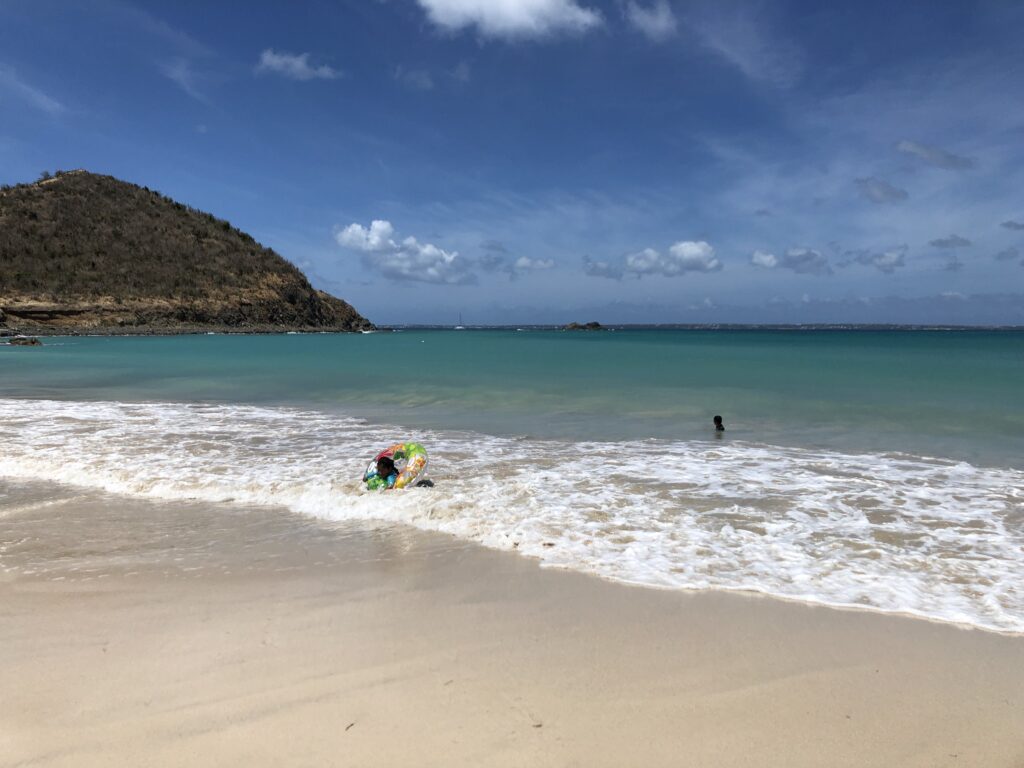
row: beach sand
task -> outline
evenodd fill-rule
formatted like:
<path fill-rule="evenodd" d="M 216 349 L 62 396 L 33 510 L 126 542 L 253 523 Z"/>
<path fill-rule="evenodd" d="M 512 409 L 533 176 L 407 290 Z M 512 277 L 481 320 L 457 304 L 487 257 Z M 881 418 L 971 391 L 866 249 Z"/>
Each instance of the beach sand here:
<path fill-rule="evenodd" d="M 274 510 L 80 496 L 56 486 L 0 484 L 0 765 L 7 766 L 933 766 L 1024 766 L 1024 640 L 907 618 L 815 607 L 740 594 L 670 592 L 632 587 L 540 566 L 525 558 L 403 528 L 315 522 Z"/>

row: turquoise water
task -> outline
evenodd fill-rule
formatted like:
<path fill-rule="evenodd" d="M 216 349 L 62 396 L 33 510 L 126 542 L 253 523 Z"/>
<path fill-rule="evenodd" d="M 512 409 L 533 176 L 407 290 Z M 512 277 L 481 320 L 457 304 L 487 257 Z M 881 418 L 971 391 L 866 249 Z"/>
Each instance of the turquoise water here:
<path fill-rule="evenodd" d="M 635 584 L 665 588 L 743 590 L 823 604 L 896 612 L 1005 632 L 1024 633 L 1024 334 L 1020 332 L 713 331 L 635 330 L 595 333 L 407 330 L 363 335 L 220 336 L 47 339 L 44 348 L 0 347 L 0 480 L 59 483 L 123 496 L 261 506 L 321 520 L 416 526 L 534 557 L 544 563 Z M 373 494 L 359 481 L 368 462 L 382 447 L 410 438 L 427 445 L 434 488 Z M 173 551 L 181 527 L 166 519 L 165 545 Z M 715 413 L 725 418 L 724 436 L 711 430 Z M 0 571 L 10 567 L 0 541 Z"/>
<path fill-rule="evenodd" d="M 762 443 L 859 451 L 900 451 L 1019 468 L 1024 451 L 1024 332 L 626 330 L 596 333 L 548 331 L 409 331 L 364 335 L 210 336 L 52 339 L 43 349 L 0 347 L 0 397 L 299 405 L 416 427 L 471 430 L 495 435 L 594 440 L 709 438 L 712 415 L 724 415 L 728 438 Z"/>

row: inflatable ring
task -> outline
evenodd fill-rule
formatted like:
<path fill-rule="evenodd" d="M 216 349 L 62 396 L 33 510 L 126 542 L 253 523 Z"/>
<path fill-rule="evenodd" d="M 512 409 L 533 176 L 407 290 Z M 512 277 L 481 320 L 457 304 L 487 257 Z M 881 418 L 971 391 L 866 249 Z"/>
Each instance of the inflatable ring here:
<path fill-rule="evenodd" d="M 393 487 L 399 489 L 408 487 L 425 478 L 427 463 L 427 452 L 421 444 L 414 442 L 396 443 L 376 455 L 369 464 L 363 476 L 363 481 L 370 490 L 382 488 L 387 488 L 387 479 L 380 477 L 377 473 L 377 461 L 384 457 L 391 458 L 394 462 L 399 473 Z"/>

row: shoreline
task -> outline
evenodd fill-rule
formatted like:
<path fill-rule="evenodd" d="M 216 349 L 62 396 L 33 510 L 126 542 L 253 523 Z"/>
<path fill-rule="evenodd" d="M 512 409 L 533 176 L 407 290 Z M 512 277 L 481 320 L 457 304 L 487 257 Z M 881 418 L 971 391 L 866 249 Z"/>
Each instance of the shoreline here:
<path fill-rule="evenodd" d="M 142 329 L 138 328 L 124 329 L 103 328 L 97 329 L 48 329 L 0 328 L 0 339 L 22 336 L 49 338 L 61 338 L 92 337 L 96 338 L 197 336 L 208 335 L 240 335 L 251 336 L 284 335 L 360 334 L 377 332 L 383 329 L 376 328 L 364 330 L 322 329 L 302 327 L 289 327 L 281 328 L 267 327 L 240 330 L 236 327 L 224 326 L 222 327 L 194 327 L 178 329 L 168 329 L 160 328 Z"/>
<path fill-rule="evenodd" d="M 274 510 L 88 497 L 36 485 L 13 488 L 0 522 L 0 539 L 16 530 L 32 539 L 6 552 L 40 568 L 32 575 L 0 572 L 0 667 L 9 706 L 0 709 L 0 742 L 12 765 L 85 766 L 125 763 L 177 766 L 201 754 L 204 764 L 515 765 L 748 765 L 752 762 L 800 766 L 1015 766 L 1024 758 L 1024 640 L 915 619 L 819 607 L 732 593 L 684 593 L 633 587 L 558 569 L 437 534 L 385 526 L 319 524 Z M 167 541 L 170 522 L 180 538 Z"/>
<path fill-rule="evenodd" d="M 429 496 L 388 499 L 364 493 L 357 480 L 363 469 L 364 446 L 342 451 L 348 463 L 329 457 L 283 464 L 275 484 L 255 480 L 268 457 L 256 452 L 199 454 L 168 461 L 160 431 L 141 427 L 170 422 L 200 445 L 216 446 L 223 438 L 217 430 L 207 431 L 208 408 L 216 408 L 215 420 L 244 426 L 242 445 L 267 430 L 288 428 L 298 433 L 338 428 L 359 446 L 385 444 L 394 430 L 362 417 L 300 408 L 303 419 L 285 422 L 279 417 L 296 408 L 214 401 L 207 403 L 76 401 L 14 397 L 3 401 L 12 424 L 31 436 L 20 455 L 15 445 L 0 465 L 13 479 L 65 481 L 83 493 L 108 492 L 162 504 L 192 498 L 215 504 L 226 500 L 285 508 L 326 522 L 342 517 L 397 521 L 421 531 L 435 531 L 532 558 L 544 565 L 596 576 L 611 582 L 669 591 L 751 594 L 803 604 L 897 616 L 980 630 L 1010 637 L 1021 636 L 1020 602 L 1011 577 L 1017 557 L 1011 543 L 995 531 L 983 541 L 976 525 L 966 531 L 977 537 L 976 554 L 989 557 L 987 588 L 974 575 L 983 575 L 968 561 L 954 565 L 968 582 L 916 564 L 914 552 L 896 546 L 875 552 L 875 558 L 842 560 L 837 550 L 859 553 L 861 529 L 850 530 L 789 522 L 790 532 L 776 541 L 747 527 L 792 519 L 778 500 L 749 518 L 700 514 L 702 498 L 694 495 L 679 530 L 651 539 L 643 516 L 625 519 L 623 532 L 599 518 L 589 536 L 569 518 L 553 516 L 554 528 L 544 529 L 543 507 L 528 507 L 532 498 L 546 499 L 555 491 L 545 486 L 544 472 L 575 454 L 575 444 L 557 440 L 525 442 L 493 436 L 489 455 L 492 460 L 506 450 L 527 450 L 532 459 L 495 465 L 506 474 L 486 476 L 499 487 L 525 493 L 523 505 L 493 506 L 485 517 L 464 506 L 480 497 L 454 474 L 457 467 L 479 467 L 468 445 L 483 445 L 483 439 L 467 440 L 464 433 L 428 434 L 440 452 L 435 456 L 445 487 Z M 106 432 L 125 419 L 140 426 L 133 434 L 118 432 L 131 441 L 143 462 L 66 440 L 77 433 L 28 427 L 43 417 L 59 425 L 72 417 L 75 424 Z M 812 467 L 827 459 L 844 468 L 821 493 L 878 476 L 878 455 L 827 452 L 825 457 L 802 449 L 780 467 Z M 729 457 L 717 443 L 697 446 L 711 457 L 703 462 L 700 450 L 690 451 L 695 478 L 711 469 L 730 484 L 750 483 L 751 499 L 760 493 L 756 475 L 725 475 L 727 465 L 741 466 L 750 449 L 764 447 L 733 440 Z M 1020 473 L 946 458 L 927 460 L 958 473 L 957 488 L 977 490 L 974 498 L 983 500 L 988 488 L 1016 485 Z M 34 440 L 47 444 L 57 439 L 68 449 L 57 463 L 30 449 Z M 810 548 L 786 543 L 794 532 L 825 542 Z M 927 535 L 935 511 L 914 509 L 908 512 L 923 518 L 918 528 Z M 305 437 L 293 443 L 281 438 L 290 452 L 313 449 Z M 912 493 L 919 466 L 899 476 Z M 745 558 L 733 558 L 728 542 L 751 548 Z M 536 485 L 526 486 L 516 471 L 527 466 Z M 651 561 L 634 566 L 633 542 Z M 901 504 L 903 490 L 883 498 L 879 503 Z M 867 539 L 889 534 L 882 519 Z M 571 494 L 555 497 L 556 503 L 584 503 Z M 714 510 L 722 506 L 715 495 L 709 503 Z M 629 485 L 616 491 L 629 496 Z"/>
<path fill-rule="evenodd" d="M 114 489 L 26 477 L 0 477 L 0 492 L 6 483 L 31 487 L 50 488 L 50 493 L 108 498 L 125 504 L 157 507 L 196 504 L 218 508 L 232 508 L 235 516 L 256 509 L 263 515 L 279 515 L 285 518 L 297 518 L 312 526 L 365 526 L 391 528 L 411 536 L 442 537 L 452 547 L 478 547 L 484 551 L 520 558 L 542 570 L 571 574 L 618 587 L 683 595 L 718 595 L 789 604 L 806 608 L 866 614 L 925 623 L 967 632 L 975 632 L 1008 638 L 1024 639 L 1024 631 L 995 627 L 969 621 L 945 618 L 906 608 L 892 608 L 854 603 L 833 602 L 821 597 L 789 595 L 770 591 L 768 587 L 688 586 L 662 584 L 612 576 L 563 563 L 546 561 L 543 550 L 501 546 L 440 528 L 424 527 L 413 522 L 371 518 L 329 519 L 271 504 L 249 505 L 232 501 L 215 501 L 207 499 L 128 495 Z M 0 505 L 0 517 L 4 511 Z"/>
<path fill-rule="evenodd" d="M 558 324 L 525 324 L 512 324 L 456 326 L 429 324 L 385 324 L 366 329 L 338 329 L 334 328 L 261 326 L 248 328 L 233 326 L 191 326 L 178 328 L 158 327 L 41 328 L 10 327 L 0 326 L 0 339 L 18 335 L 44 337 L 134 337 L 221 335 L 286 335 L 351 334 L 405 331 L 563 331 L 571 333 L 575 330 Z M 714 332 L 836 332 L 870 333 L 887 332 L 927 333 L 947 332 L 982 333 L 1024 333 L 1024 325 L 904 325 L 838 324 L 746 325 L 740 324 L 617 324 L 602 324 L 601 331 L 691 331 Z"/>

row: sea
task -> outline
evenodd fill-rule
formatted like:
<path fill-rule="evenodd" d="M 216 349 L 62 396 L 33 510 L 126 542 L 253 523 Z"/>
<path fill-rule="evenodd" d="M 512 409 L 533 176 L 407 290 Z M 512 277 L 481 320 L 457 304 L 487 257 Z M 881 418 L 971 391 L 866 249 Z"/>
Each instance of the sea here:
<path fill-rule="evenodd" d="M 590 332 L 531 329 L 406 329 L 362 334 L 223 335 L 47 338 L 43 347 L 0 346 L 0 517 L 8 521 L 0 547 L 0 572 L 25 566 L 16 558 L 18 483 L 46 483 L 127 500 L 198 501 L 224 507 L 270 510 L 286 525 L 412 526 L 537 559 L 542 564 L 653 589 L 745 591 L 816 604 L 897 613 L 1003 633 L 1024 633 L 1024 330 L 618 329 Z M 371 457 L 390 444 L 409 439 L 426 445 L 433 488 L 367 492 L 360 479 Z M 176 529 L 169 520 L 164 545 L 173 548 Z M 726 430 L 714 430 L 714 415 L 722 415 Z"/>

